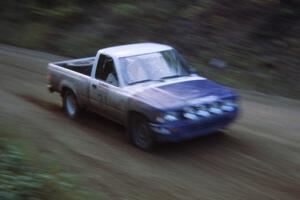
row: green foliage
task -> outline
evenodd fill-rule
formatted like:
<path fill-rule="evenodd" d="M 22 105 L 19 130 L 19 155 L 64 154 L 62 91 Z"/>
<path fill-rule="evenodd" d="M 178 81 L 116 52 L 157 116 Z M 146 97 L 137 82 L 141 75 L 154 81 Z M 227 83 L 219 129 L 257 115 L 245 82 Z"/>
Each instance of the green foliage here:
<path fill-rule="evenodd" d="M 269 4 L 276 4 L 280 2 L 279 0 L 251 0 L 254 2 L 258 4 L 264 5 Z"/>
<path fill-rule="evenodd" d="M 205 10 L 202 7 L 198 6 L 190 5 L 192 6 L 189 6 L 181 11 L 180 16 L 186 19 L 191 20 L 195 18 L 197 16 L 201 14 L 203 14 L 201 13 Z"/>
<path fill-rule="evenodd" d="M 156 0 L 151 1 L 113 0 L 68 0 L 64 1 L 54 0 L 29 0 L 24 3 L 17 0 L 2 0 L 0 4 L 0 42 L 49 51 L 58 54 L 75 57 L 93 55 L 99 48 L 121 44 L 148 41 L 160 42 L 170 44 L 175 47 L 192 61 L 206 66 L 211 59 L 218 57 L 225 60 L 231 67 L 250 80 L 256 80 L 259 75 L 259 84 L 267 87 L 262 91 L 274 91 L 278 94 L 283 94 L 282 88 L 287 85 L 294 86 L 285 93 L 299 93 L 300 89 L 298 67 L 300 63 L 299 57 L 300 25 L 300 3 L 296 0 L 242 0 L 235 3 L 231 0 L 166 0 L 162 1 Z M 256 87 L 256 81 L 246 81 L 231 73 L 227 73 L 223 83 L 244 82 L 236 86 Z M 213 68 L 206 71 L 214 72 Z M 271 72 L 268 66 L 272 66 Z M 290 79 L 284 78 L 283 74 Z"/>
<path fill-rule="evenodd" d="M 127 3 L 116 3 L 118 4 L 113 4 L 112 9 L 113 13 L 117 15 L 126 16 L 131 16 L 136 14 L 140 11 L 139 10 L 135 5 Z"/>
<path fill-rule="evenodd" d="M 82 11 L 78 6 L 72 5 L 62 5 L 64 6 L 59 6 L 51 9 L 42 7 L 34 6 L 36 7 L 31 7 L 31 12 L 33 15 L 45 18 L 57 23 L 75 23 L 75 20 L 82 15 Z"/>
<path fill-rule="evenodd" d="M 50 200 L 86 199 L 90 199 L 90 194 L 82 192 L 78 187 L 77 189 L 73 183 L 72 185 L 72 180 L 69 175 L 63 173 L 55 172 L 55 173 L 40 169 L 40 167 L 33 164 L 21 150 L 15 146 L 11 145 L 2 145 L 0 144 L 0 199 L 11 200 L 39 200 L 37 199 L 45 200 Z"/>

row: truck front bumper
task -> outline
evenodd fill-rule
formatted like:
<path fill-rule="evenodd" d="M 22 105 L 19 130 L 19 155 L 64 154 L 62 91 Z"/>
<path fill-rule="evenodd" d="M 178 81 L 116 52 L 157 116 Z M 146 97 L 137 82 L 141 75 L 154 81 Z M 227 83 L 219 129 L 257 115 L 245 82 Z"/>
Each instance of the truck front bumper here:
<path fill-rule="evenodd" d="M 169 142 L 178 142 L 182 141 L 187 140 L 201 136 L 212 134 L 216 133 L 219 130 L 226 128 L 238 115 L 238 109 L 233 112 L 224 113 L 221 115 L 216 115 L 209 118 L 202 118 L 198 120 L 180 120 L 175 123 L 163 124 L 155 124 L 151 123 L 150 126 L 154 134 L 155 139 L 160 142 L 166 141 Z"/>

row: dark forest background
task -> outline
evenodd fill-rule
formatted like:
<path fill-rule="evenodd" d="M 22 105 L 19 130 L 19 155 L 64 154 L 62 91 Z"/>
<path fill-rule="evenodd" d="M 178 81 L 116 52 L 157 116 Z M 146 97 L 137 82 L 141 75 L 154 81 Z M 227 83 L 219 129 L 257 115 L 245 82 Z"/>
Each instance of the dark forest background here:
<path fill-rule="evenodd" d="M 100 48 L 122 44 L 148 41 L 165 43 L 176 47 L 201 74 L 215 80 L 237 88 L 247 89 L 296 98 L 300 98 L 300 68 L 300 2 L 296 0 L 167 0 L 138 1 L 128 0 L 122 1 L 114 0 L 0 0 L 0 42 L 49 52 L 70 57 L 91 56 Z"/>

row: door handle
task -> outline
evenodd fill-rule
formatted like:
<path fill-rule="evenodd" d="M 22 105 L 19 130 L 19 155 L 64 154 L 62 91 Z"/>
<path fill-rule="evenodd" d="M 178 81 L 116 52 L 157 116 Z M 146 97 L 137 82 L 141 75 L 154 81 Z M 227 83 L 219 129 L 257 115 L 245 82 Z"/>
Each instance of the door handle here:
<path fill-rule="evenodd" d="M 96 89 L 98 87 L 94 84 L 92 84 L 92 88 Z"/>
<path fill-rule="evenodd" d="M 97 87 L 101 88 L 105 88 L 110 87 L 106 84 L 100 83 L 96 85 L 98 86 Z"/>

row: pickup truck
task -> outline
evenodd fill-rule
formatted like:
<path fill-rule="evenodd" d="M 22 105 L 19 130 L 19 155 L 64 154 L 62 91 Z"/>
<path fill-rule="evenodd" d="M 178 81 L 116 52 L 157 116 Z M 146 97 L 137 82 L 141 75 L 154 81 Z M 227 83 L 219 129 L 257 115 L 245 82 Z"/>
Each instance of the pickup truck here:
<path fill-rule="evenodd" d="M 173 48 L 167 45 L 152 43 L 139 43 L 105 48 L 98 51 L 95 57 L 86 58 L 49 63 L 48 68 L 48 88 L 50 92 L 58 92 L 62 95 L 63 108 L 70 119 L 76 119 L 82 110 L 93 111 L 126 127 L 126 135 L 130 138 L 134 145 L 143 150 L 150 150 L 156 143 L 164 141 L 177 142 L 205 135 L 216 133 L 220 130 L 226 128 L 238 115 L 239 110 L 237 93 L 231 89 L 204 78 L 191 69 L 181 55 Z"/>

